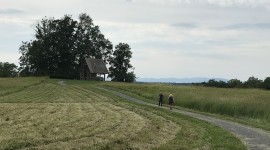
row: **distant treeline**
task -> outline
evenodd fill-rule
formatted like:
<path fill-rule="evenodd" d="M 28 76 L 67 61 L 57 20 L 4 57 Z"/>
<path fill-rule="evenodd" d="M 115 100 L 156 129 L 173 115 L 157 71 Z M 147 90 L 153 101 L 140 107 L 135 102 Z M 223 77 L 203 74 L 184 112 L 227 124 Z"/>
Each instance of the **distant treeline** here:
<path fill-rule="evenodd" d="M 17 72 L 17 67 L 14 63 L 4 62 L 0 62 L 0 77 L 13 77 L 17 76 L 18 70 Z"/>
<path fill-rule="evenodd" d="M 193 83 L 193 85 L 202 85 L 208 87 L 228 88 L 255 88 L 266 89 L 270 90 L 270 77 L 268 77 L 264 80 L 261 80 L 253 76 L 251 78 L 250 76 L 248 80 L 243 82 L 237 79 L 232 79 L 226 82 L 224 81 L 218 81 L 214 79 L 212 79 L 207 82 L 197 83 Z"/>

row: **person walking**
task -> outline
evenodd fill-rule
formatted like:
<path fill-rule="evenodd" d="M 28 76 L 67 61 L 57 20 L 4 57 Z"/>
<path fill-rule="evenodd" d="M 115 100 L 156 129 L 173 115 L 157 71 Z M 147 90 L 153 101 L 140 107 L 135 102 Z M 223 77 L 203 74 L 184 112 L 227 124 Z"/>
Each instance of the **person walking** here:
<path fill-rule="evenodd" d="M 174 103 L 175 103 L 174 100 L 173 95 L 171 93 L 168 98 L 170 109 L 171 111 Z"/>
<path fill-rule="evenodd" d="M 159 98 L 159 107 L 162 107 L 163 101 L 163 97 L 164 97 L 162 93 L 160 91 Z"/>

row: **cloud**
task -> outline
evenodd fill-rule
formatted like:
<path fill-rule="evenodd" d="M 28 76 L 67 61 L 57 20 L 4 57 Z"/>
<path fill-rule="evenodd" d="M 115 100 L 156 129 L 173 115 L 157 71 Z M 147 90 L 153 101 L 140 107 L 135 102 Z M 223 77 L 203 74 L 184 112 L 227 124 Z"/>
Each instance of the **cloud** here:
<path fill-rule="evenodd" d="M 187 28 L 194 28 L 198 27 L 198 25 L 194 23 L 177 23 L 170 25 L 174 27 Z"/>
<path fill-rule="evenodd" d="M 12 9 L 8 8 L 10 9 L 0 9 L 0 14 L 6 14 L 4 15 L 9 14 L 20 14 L 24 13 L 24 11 L 19 9 Z"/>
<path fill-rule="evenodd" d="M 11 30 L 16 31 L 18 30 L 13 30 L 16 28 L 14 28 L 15 26 L 20 27 L 28 28 L 32 28 L 31 26 L 36 23 L 37 20 L 36 17 L 31 16 L 27 17 L 26 15 L 26 17 L 24 16 L 20 17 L 16 16 L 4 16 L 0 17 L 0 29 Z M 23 30 L 25 30 L 24 28 Z"/>
<path fill-rule="evenodd" d="M 15 52 L 6 52 L 1 50 L 1 53 L 0 58 L 1 62 L 5 62 L 14 63 L 15 65 L 19 65 L 18 60 L 20 56 L 20 55 L 17 51 Z"/>
<path fill-rule="evenodd" d="M 132 0 L 133 1 L 144 2 L 148 1 L 147 2 L 158 4 L 167 5 L 177 5 L 186 4 L 207 4 L 216 5 L 222 7 L 235 7 L 233 6 L 240 7 L 265 7 L 269 9 L 270 7 L 270 1 L 268 0 Z"/>
<path fill-rule="evenodd" d="M 206 0 L 208 3 L 217 5 L 222 6 L 242 6 L 253 7 L 264 6 L 269 7 L 270 5 L 270 1 L 268 0 Z"/>
<path fill-rule="evenodd" d="M 224 29 L 268 29 L 266 30 L 270 29 L 270 23 L 242 23 L 238 24 L 235 24 L 224 27 Z"/>

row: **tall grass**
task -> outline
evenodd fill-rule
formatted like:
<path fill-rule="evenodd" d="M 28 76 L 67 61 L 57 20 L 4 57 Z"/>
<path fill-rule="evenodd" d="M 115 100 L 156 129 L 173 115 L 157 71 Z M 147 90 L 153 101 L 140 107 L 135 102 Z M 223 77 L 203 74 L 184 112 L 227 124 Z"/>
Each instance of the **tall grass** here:
<path fill-rule="evenodd" d="M 270 91 L 263 90 L 257 89 L 233 89 L 217 88 L 213 88 L 198 86 L 175 86 L 167 84 L 137 84 L 115 83 L 108 83 L 103 83 L 102 82 L 103 86 L 107 86 L 131 92 L 144 97 L 149 100 L 153 103 L 156 103 L 158 99 L 158 95 L 161 91 L 165 96 L 165 102 L 167 102 L 167 98 L 170 93 L 173 94 L 177 105 L 183 107 L 200 111 L 218 114 L 231 116 L 236 117 L 245 117 L 265 120 L 270 122 Z"/>

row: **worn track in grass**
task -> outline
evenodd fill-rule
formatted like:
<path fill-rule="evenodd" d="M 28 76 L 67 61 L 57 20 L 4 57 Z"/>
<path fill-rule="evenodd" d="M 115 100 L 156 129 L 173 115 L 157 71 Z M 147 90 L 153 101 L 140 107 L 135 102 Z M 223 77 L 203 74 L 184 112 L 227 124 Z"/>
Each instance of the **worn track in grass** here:
<path fill-rule="evenodd" d="M 221 127 L 227 130 L 235 135 L 245 144 L 246 144 L 249 150 L 270 150 L 270 133 L 266 131 L 250 127 L 240 124 L 225 120 L 223 120 L 215 118 L 200 114 L 181 110 L 177 109 L 174 109 L 171 111 L 175 112 L 190 116 L 191 117 L 206 121 L 213 124 Z M 119 92 L 114 91 L 109 89 L 98 87 L 97 88 L 114 94 L 128 100 L 143 104 L 154 106 L 157 106 L 141 100 L 131 97 Z M 162 107 L 166 110 L 167 108 Z"/>

